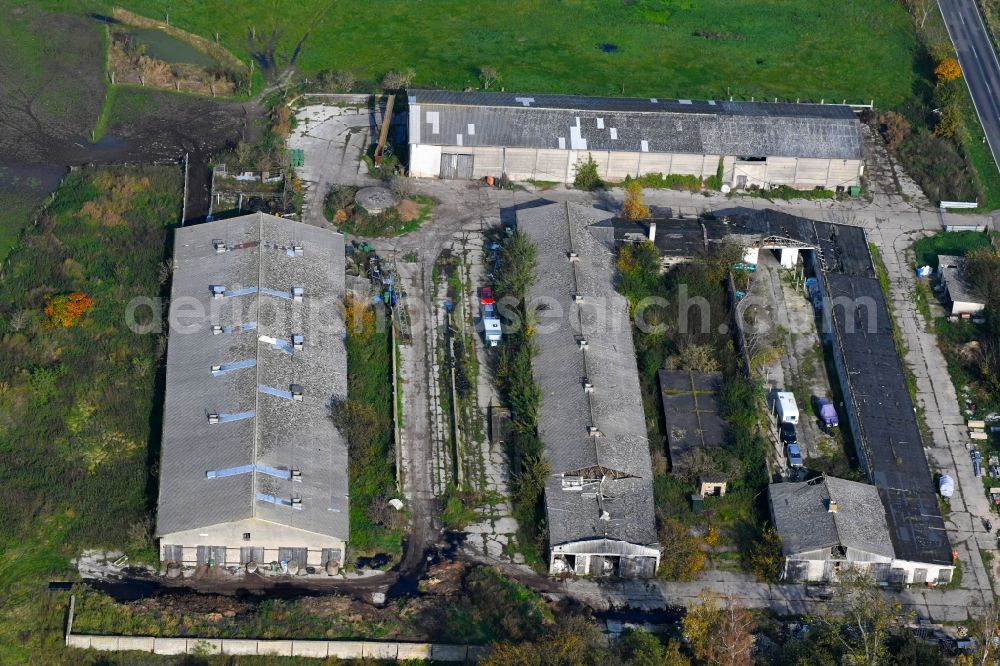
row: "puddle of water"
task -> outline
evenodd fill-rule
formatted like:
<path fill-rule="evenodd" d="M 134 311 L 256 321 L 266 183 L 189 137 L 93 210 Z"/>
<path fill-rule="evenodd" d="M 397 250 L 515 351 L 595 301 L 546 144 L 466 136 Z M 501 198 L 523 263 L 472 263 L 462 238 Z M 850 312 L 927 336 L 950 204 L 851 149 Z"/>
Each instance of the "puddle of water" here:
<path fill-rule="evenodd" d="M 114 135 L 106 135 L 95 143 L 90 143 L 87 139 L 83 138 L 79 139 L 78 143 L 86 147 L 88 151 L 96 153 L 102 153 L 118 151 L 127 147 L 126 141 L 121 137 Z"/>
<path fill-rule="evenodd" d="M 129 36 L 139 44 L 145 46 L 146 52 L 150 57 L 172 64 L 192 64 L 207 68 L 213 67 L 217 63 L 212 57 L 198 50 L 189 44 L 158 29 L 132 28 L 128 32 Z"/>

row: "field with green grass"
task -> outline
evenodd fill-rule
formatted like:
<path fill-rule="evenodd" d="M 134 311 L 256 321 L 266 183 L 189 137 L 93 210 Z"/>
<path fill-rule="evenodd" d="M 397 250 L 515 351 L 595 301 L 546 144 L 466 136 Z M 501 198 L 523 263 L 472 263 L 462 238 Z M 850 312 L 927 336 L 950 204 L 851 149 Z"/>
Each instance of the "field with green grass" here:
<path fill-rule="evenodd" d="M 156 491 L 151 462 L 157 460 L 161 402 L 157 389 L 164 338 L 134 333 L 124 324 L 125 305 L 135 296 L 159 296 L 165 288 L 164 260 L 169 256 L 168 231 L 179 218 L 182 172 L 172 167 L 127 170 L 82 170 L 69 175 L 37 226 L 25 233 L 0 285 L 0 455 L 7 463 L 0 466 L 0 589 L 0 663 L 25 663 L 57 645 L 58 638 L 37 630 L 59 629 L 66 599 L 44 592 L 47 576 L 64 577 L 71 559 L 84 548 L 106 547 L 126 550 L 133 561 L 155 561 L 150 508 Z"/>
<path fill-rule="evenodd" d="M 513 0 L 498 7 L 457 0 L 401 3 L 389 0 L 333 2 L 310 0 L 296 3 L 252 2 L 235 5 L 227 0 L 127 0 L 113 3 L 94 0 L 48 1 L 50 8 L 105 11 L 113 4 L 161 21 L 169 18 L 171 25 L 213 39 L 218 32 L 220 44 L 246 60 L 275 34 L 277 66 L 286 65 L 299 45 L 295 66 L 307 76 L 326 69 L 351 70 L 359 81 L 378 81 L 388 70 L 414 68 L 416 85 L 456 88 L 479 85 L 478 68 L 487 65 L 495 67 L 506 90 L 619 95 L 701 97 L 766 97 L 866 101 L 873 98 L 882 107 L 901 105 L 922 73 L 914 65 L 918 48 L 910 18 L 896 0 L 853 0 L 837 3 L 820 0 L 749 0 L 735 5 L 725 0 L 627 0 L 611 2 L 604 0 Z M 247 33 L 256 34 L 258 44 L 253 47 Z"/>

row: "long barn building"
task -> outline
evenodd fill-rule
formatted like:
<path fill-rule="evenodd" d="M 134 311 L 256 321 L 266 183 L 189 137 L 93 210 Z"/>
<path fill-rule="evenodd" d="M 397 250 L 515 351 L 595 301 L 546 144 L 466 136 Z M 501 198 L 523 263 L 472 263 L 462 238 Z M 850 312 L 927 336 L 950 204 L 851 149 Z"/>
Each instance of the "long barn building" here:
<path fill-rule="evenodd" d="M 412 176 L 469 179 L 506 175 L 513 180 L 573 182 L 579 162 L 590 157 L 597 163 L 600 176 L 610 182 L 652 173 L 687 175 L 706 178 L 722 173 L 722 184 L 735 188 L 788 186 L 798 189 L 838 189 L 859 185 L 864 169 L 860 123 L 850 106 L 840 105 L 613 98 L 505 93 L 410 90 L 409 95 L 409 168 Z"/>
<path fill-rule="evenodd" d="M 285 561 L 293 566 L 342 566 L 348 535 L 347 443 L 330 418 L 332 406 L 346 397 L 346 357 L 341 306 L 345 287 L 343 235 L 259 212 L 235 218 L 181 228 L 176 230 L 157 527 L 161 560 L 187 566 L 234 566 Z"/>

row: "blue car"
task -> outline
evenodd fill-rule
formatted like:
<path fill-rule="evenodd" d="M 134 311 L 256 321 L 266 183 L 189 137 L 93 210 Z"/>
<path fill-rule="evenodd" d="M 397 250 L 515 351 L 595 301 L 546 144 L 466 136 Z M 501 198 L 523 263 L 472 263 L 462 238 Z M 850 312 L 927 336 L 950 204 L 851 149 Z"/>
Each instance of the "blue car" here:
<path fill-rule="evenodd" d="M 801 450 L 797 443 L 789 443 L 786 448 L 789 467 L 796 468 L 804 467 L 804 462 Z"/>

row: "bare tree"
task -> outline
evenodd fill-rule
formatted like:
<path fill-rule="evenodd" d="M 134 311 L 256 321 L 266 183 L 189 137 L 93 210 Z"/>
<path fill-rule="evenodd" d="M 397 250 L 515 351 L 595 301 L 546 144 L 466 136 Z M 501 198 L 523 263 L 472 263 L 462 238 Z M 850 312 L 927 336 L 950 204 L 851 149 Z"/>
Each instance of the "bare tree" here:
<path fill-rule="evenodd" d="M 412 68 L 409 68 L 403 72 L 392 70 L 387 73 L 382 79 L 381 86 L 383 90 L 398 90 L 409 86 L 416 74 Z"/>
<path fill-rule="evenodd" d="M 985 666 L 995 664 L 998 656 L 998 647 L 995 642 L 998 630 L 1000 630 L 1000 620 L 998 620 L 998 610 L 995 600 L 991 595 L 989 602 L 985 604 L 979 603 L 974 604 L 969 614 L 972 621 L 969 634 L 975 643 L 969 656 L 970 663 L 975 666 Z"/>
<path fill-rule="evenodd" d="M 683 621 L 683 630 L 690 643 L 691 650 L 698 661 L 713 666 L 750 666 L 753 662 L 753 638 L 752 634 L 755 629 L 755 620 L 739 599 L 732 594 L 722 597 L 713 596 L 703 593 L 699 603 L 689 609 Z"/>
<path fill-rule="evenodd" d="M 485 65 L 479 68 L 479 77 L 483 85 L 484 89 L 488 90 L 493 83 L 495 83 L 498 78 L 497 70 L 493 67 L 488 65 Z"/>
<path fill-rule="evenodd" d="M 869 574 L 853 568 L 840 572 L 837 591 L 819 619 L 827 625 L 844 650 L 849 663 L 867 666 L 876 666 L 885 661 L 888 654 L 887 641 L 903 608 L 898 602 L 889 600 L 881 591 Z"/>
<path fill-rule="evenodd" d="M 400 174 L 396 174 L 392 176 L 390 186 L 392 191 L 400 201 L 410 196 L 412 189 L 410 178 Z"/>
<path fill-rule="evenodd" d="M 935 0 L 903 0 L 903 3 L 920 28 L 923 29 L 926 21 L 932 12 L 936 10 L 937 6 Z"/>
<path fill-rule="evenodd" d="M 27 325 L 28 319 L 27 314 L 23 311 L 17 311 L 11 315 L 9 324 L 11 329 L 16 332 L 20 331 Z"/>
<path fill-rule="evenodd" d="M 339 70 L 332 73 L 331 77 L 331 81 L 336 88 L 345 93 L 348 93 L 352 91 L 355 84 L 355 78 L 352 72 L 344 70 Z"/>

